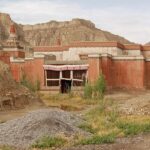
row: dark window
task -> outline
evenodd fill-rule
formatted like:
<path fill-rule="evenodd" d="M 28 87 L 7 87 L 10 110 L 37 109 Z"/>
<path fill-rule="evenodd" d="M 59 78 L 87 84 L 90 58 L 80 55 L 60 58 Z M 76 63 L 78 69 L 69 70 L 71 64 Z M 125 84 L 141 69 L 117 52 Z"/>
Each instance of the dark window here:
<path fill-rule="evenodd" d="M 59 81 L 47 81 L 47 86 L 59 86 Z"/>
<path fill-rule="evenodd" d="M 47 79 L 59 79 L 59 73 L 61 72 L 57 71 L 47 70 Z"/>
<path fill-rule="evenodd" d="M 65 70 L 67 71 L 62 71 L 62 77 L 65 78 L 70 78 L 70 70 Z"/>

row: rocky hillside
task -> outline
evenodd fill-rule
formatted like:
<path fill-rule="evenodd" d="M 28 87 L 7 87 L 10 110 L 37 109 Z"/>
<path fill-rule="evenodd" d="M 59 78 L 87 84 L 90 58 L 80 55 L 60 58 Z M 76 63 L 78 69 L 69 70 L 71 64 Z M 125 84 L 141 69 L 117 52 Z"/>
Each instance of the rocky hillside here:
<path fill-rule="evenodd" d="M 20 41 L 29 43 L 30 45 L 34 46 L 43 45 L 41 46 L 48 45 L 56 45 L 59 39 L 60 40 L 61 40 L 62 45 L 67 45 L 72 42 L 75 41 L 117 41 L 123 43 L 130 43 L 130 41 L 129 41 L 124 38 L 110 33 L 96 28 L 94 23 L 90 21 L 81 19 L 72 19 L 74 20 L 62 22 L 52 21 L 45 23 L 33 25 L 20 25 L 16 23 L 15 23 L 17 31 L 17 34 Z M 11 22 L 11 18 L 8 14 L 0 13 L 0 41 L 3 41 L 7 39 L 9 34 L 9 27 Z"/>

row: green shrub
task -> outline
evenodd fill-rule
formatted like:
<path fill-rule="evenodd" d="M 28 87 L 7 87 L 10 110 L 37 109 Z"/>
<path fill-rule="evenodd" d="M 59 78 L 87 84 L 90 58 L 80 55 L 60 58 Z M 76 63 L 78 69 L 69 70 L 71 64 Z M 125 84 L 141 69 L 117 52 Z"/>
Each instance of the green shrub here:
<path fill-rule="evenodd" d="M 113 143 L 115 140 L 115 134 L 111 133 L 111 134 L 99 136 L 93 136 L 92 138 L 84 139 L 79 142 L 79 144 L 83 145 L 96 144 L 111 143 Z"/>
<path fill-rule="evenodd" d="M 52 137 L 46 136 L 36 141 L 32 146 L 34 148 L 43 148 L 58 147 L 63 146 L 66 142 L 67 141 L 59 137 Z"/>
<path fill-rule="evenodd" d="M 101 74 L 97 80 L 94 85 L 88 84 L 90 83 L 86 83 L 84 89 L 84 98 L 87 99 L 92 99 L 90 98 L 99 99 L 103 99 L 105 90 L 106 88 L 106 84 L 105 79 L 103 74 Z"/>
<path fill-rule="evenodd" d="M 96 98 L 98 98 L 103 99 L 105 90 L 106 89 L 106 85 L 105 78 L 103 74 L 101 74 L 96 82 L 94 86 L 94 89 L 96 93 Z"/>
<path fill-rule="evenodd" d="M 84 89 L 84 98 L 87 99 L 91 99 L 92 97 L 92 86 L 88 83 L 86 83 Z"/>

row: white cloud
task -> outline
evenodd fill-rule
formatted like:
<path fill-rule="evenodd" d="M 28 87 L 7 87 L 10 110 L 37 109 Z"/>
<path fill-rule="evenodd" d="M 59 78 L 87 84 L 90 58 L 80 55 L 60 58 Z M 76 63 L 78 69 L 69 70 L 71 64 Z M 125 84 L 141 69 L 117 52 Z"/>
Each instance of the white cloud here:
<path fill-rule="evenodd" d="M 15 3 L 15 0 L 1 0 L 1 4 L 0 9 L 1 12 L 6 12 L 10 14 L 11 14 L 12 19 L 19 23 L 30 24 L 45 22 L 52 20 L 69 20 L 73 18 L 83 18 L 91 20 L 96 24 L 96 26 L 102 29 L 107 30 L 115 34 L 118 34 L 134 42 L 143 43 L 150 41 L 150 17 L 148 12 L 142 13 L 140 12 L 142 11 L 131 10 L 133 9 L 126 10 L 121 7 L 110 6 L 108 7 L 98 7 L 92 8 L 86 7 L 78 3 L 72 1 L 58 0 L 17 0 Z"/>

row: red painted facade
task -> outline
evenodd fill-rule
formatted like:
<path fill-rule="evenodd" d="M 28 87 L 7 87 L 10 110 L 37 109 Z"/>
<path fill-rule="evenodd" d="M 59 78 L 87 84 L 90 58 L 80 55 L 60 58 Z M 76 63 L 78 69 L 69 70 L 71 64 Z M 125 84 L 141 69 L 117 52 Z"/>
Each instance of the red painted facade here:
<path fill-rule="evenodd" d="M 91 82 L 95 82 L 101 72 L 104 74 L 107 84 L 108 87 L 113 88 L 117 88 L 136 89 L 141 89 L 150 88 L 150 62 L 145 62 L 145 60 L 113 60 L 108 56 L 109 57 L 103 56 L 105 57 L 97 57 L 89 58 L 89 81 Z"/>
<path fill-rule="evenodd" d="M 89 67 L 88 72 L 88 79 L 91 83 L 95 82 L 99 75 L 102 73 L 104 74 L 107 84 L 108 87 L 113 88 L 141 89 L 150 88 L 150 61 L 140 60 L 114 60 L 109 56 L 104 56 L 97 55 L 90 57 L 89 55 L 88 60 Z M 22 62 L 15 62 L 11 63 L 10 61 L 10 57 L 13 56 L 21 58 L 25 56 L 26 55 L 22 52 L 17 51 L 19 52 L 14 51 L 16 52 L 1 52 L 0 55 L 0 60 L 10 65 L 10 66 L 14 79 L 19 82 L 22 77 L 22 76 L 24 72 L 28 78 L 29 79 L 34 82 L 34 81 L 39 80 L 43 89 L 44 85 L 44 71 L 43 67 L 44 63 L 44 59 L 42 58 L 35 58 L 30 60 L 26 60 Z"/>
<path fill-rule="evenodd" d="M 150 61 L 145 63 L 147 64 L 144 66 L 146 66 L 145 69 L 145 83 L 146 87 L 150 89 Z"/>

